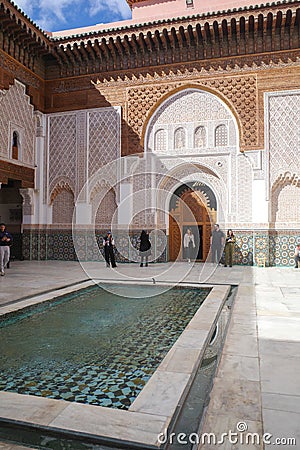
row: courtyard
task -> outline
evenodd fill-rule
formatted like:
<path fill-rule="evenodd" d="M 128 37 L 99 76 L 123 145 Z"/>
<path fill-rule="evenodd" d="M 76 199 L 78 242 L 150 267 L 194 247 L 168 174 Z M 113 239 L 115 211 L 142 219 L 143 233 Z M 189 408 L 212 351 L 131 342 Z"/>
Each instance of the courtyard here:
<path fill-rule="evenodd" d="M 226 285 L 237 286 L 236 296 L 231 310 L 231 316 L 222 354 L 213 383 L 208 406 L 203 417 L 199 433 L 213 433 L 219 440 L 224 433 L 241 432 L 257 433 L 262 438 L 260 443 L 234 445 L 229 441 L 217 444 L 213 448 L 267 448 L 268 444 L 297 449 L 300 441 L 299 428 L 299 386 L 298 375 L 300 368 L 299 350 L 300 330 L 299 302 L 300 280 L 298 270 L 293 268 L 235 266 L 231 268 L 220 267 L 208 269 L 204 282 L 215 286 Z M 137 264 L 119 264 L 117 270 L 107 269 L 103 263 L 85 263 L 85 270 L 76 262 L 50 261 L 15 261 L 1 279 L 0 301 L 2 314 L 9 312 L 18 305 L 22 307 L 36 301 L 42 301 L 51 296 L 56 296 L 84 286 L 93 279 L 101 285 L 101 280 L 156 284 L 181 282 L 200 285 L 199 274 L 203 269 L 203 264 L 191 265 L 187 270 L 187 263 L 151 264 L 148 268 L 140 269 Z M 41 402 L 36 403 L 34 396 L 29 408 L 19 408 L 12 398 L 15 394 L 1 392 L 1 416 L 19 422 L 32 422 L 38 418 L 41 425 L 51 425 L 59 414 L 54 408 L 47 410 Z M 79 421 L 74 421 L 71 416 L 65 419 L 74 431 L 79 432 L 86 425 L 91 432 L 101 435 L 104 427 L 94 411 L 86 411 Z M 8 449 L 21 448 L 16 443 L 3 442 L 0 448 Z M 149 430 L 136 428 L 137 441 L 142 434 L 149 434 Z M 118 433 L 120 440 L 126 431 L 119 422 Z M 199 444 L 200 449 L 211 449 L 213 444 Z"/>

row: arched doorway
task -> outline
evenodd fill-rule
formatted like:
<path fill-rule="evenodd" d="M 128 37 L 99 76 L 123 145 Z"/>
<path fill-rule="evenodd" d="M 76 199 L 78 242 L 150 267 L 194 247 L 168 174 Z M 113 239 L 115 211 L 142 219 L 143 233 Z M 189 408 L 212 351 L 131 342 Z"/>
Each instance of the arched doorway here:
<path fill-rule="evenodd" d="M 183 184 L 175 191 L 170 201 L 169 228 L 169 258 L 172 262 L 177 259 L 181 260 L 185 258 L 183 243 L 183 237 L 188 227 L 192 230 L 195 238 L 195 248 L 193 260 L 201 261 L 205 261 L 210 249 L 211 224 L 216 222 L 216 200 L 215 196 L 209 187 L 203 183 L 197 182 Z"/>

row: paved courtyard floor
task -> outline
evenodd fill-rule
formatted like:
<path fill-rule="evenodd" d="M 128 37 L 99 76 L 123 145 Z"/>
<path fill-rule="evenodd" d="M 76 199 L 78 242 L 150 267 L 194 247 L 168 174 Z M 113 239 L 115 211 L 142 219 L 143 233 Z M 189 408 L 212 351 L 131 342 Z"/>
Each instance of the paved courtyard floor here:
<path fill-rule="evenodd" d="M 184 263 L 151 264 L 146 268 L 140 268 L 138 264 L 119 264 L 118 268 L 113 270 L 105 267 L 103 263 L 85 263 L 83 268 L 79 263 L 58 261 L 40 262 L 17 261 L 12 263 L 5 276 L 0 278 L 0 310 L 4 310 L 22 299 L 91 279 L 100 280 L 124 280 L 133 282 L 144 281 L 151 283 L 174 282 L 178 281 L 191 283 L 228 284 L 238 286 L 227 335 L 221 359 L 214 381 L 209 403 L 201 427 L 201 433 L 213 433 L 218 443 L 199 443 L 199 449 L 256 449 L 271 448 L 300 449 L 300 354 L 299 350 L 300 332 L 300 269 L 286 268 L 263 268 L 234 266 L 230 268 L 199 264 L 191 265 Z M 19 449 L 23 447 L 0 442 L 0 449 Z M 257 433 L 259 439 L 253 434 L 254 443 L 243 442 L 247 433 Z M 223 436 L 230 431 L 238 435 Z"/>

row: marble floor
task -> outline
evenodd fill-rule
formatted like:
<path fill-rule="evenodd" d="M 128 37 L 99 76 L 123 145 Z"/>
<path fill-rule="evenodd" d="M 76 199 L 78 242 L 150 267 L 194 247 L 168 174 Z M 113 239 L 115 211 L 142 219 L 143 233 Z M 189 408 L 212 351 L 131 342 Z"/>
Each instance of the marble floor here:
<path fill-rule="evenodd" d="M 210 264 L 200 264 L 190 265 L 183 263 L 152 264 L 141 269 L 137 264 L 121 264 L 115 269 L 106 268 L 103 263 L 85 263 L 84 267 L 75 262 L 50 261 L 46 262 L 24 261 L 12 263 L 5 276 L 0 278 L 0 312 L 32 297 L 43 295 L 55 289 L 59 292 L 63 292 L 63 288 L 76 284 L 84 286 L 92 279 L 96 283 L 102 280 L 154 283 L 161 284 L 165 282 L 187 282 L 197 285 L 203 283 L 219 285 L 237 285 L 238 287 L 224 348 L 210 396 L 210 401 L 199 430 L 199 449 L 263 449 L 275 444 L 277 448 L 293 449 L 300 448 L 300 385 L 299 381 L 300 363 L 299 343 L 300 339 L 300 269 L 286 268 L 263 268 L 235 266 L 231 268 L 217 267 Z M 205 433 L 215 434 L 216 441 L 213 445 L 202 439 Z M 247 433 L 256 437 L 252 443 L 244 442 Z M 8 444 L 0 443 L 0 448 L 11 449 L 20 447 Z M 238 443 L 228 436 L 236 432 Z"/>

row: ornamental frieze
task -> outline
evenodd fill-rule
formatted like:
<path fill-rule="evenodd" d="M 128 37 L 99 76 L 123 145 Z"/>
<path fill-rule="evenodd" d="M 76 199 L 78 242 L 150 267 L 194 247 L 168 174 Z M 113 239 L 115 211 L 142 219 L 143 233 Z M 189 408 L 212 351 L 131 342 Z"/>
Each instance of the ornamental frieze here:
<path fill-rule="evenodd" d="M 90 78 L 85 77 L 87 78 L 82 78 L 69 80 L 65 80 L 53 82 L 52 81 L 50 89 L 51 93 L 56 94 L 71 92 L 76 91 L 88 90 L 93 89 L 90 79 Z"/>
<path fill-rule="evenodd" d="M 272 58 L 268 55 L 238 57 L 218 59 L 217 61 L 194 61 L 178 65 L 157 67 L 153 68 L 149 67 L 144 67 L 130 71 L 118 71 L 118 73 L 108 72 L 102 72 L 96 81 L 91 80 L 91 82 L 96 88 L 100 90 L 104 87 L 109 87 L 122 84 L 131 85 L 145 83 L 149 83 L 149 81 L 173 81 L 175 76 L 177 80 L 186 79 L 187 76 L 207 77 L 207 76 L 235 74 L 240 73 L 242 74 L 263 71 L 269 69 L 280 69 L 296 67 L 300 67 L 300 61 L 299 52 L 290 51 L 279 55 L 272 54 Z"/>
<path fill-rule="evenodd" d="M 77 78 L 50 81 L 48 85 L 49 93 L 56 94 L 93 89 L 93 84 L 100 92 L 105 86 L 109 88 L 120 84 L 128 86 L 144 83 L 149 83 L 149 81 L 174 81 L 174 76 L 178 80 L 184 80 L 187 76 L 208 77 L 206 76 L 217 75 L 256 72 L 272 68 L 276 69 L 280 68 L 299 67 L 300 63 L 299 52 L 291 50 L 283 53 L 268 55 L 267 54 L 261 55 L 225 58 L 221 58 L 215 61 L 210 60 L 204 61 L 193 61 L 170 66 L 163 66 L 154 68 L 148 67 L 144 67 L 127 70 L 120 70 L 117 72 L 102 72 L 97 75 L 97 79 L 90 79 L 92 75 L 84 76 Z"/>
<path fill-rule="evenodd" d="M 7 72 L 13 75 L 14 78 L 19 80 L 20 81 L 24 84 L 31 86 L 36 89 L 41 89 L 41 83 L 38 78 L 30 74 L 26 69 L 22 67 L 16 62 L 9 58 L 3 53 L 2 53 L 0 49 L 0 67 L 4 69 Z"/>

